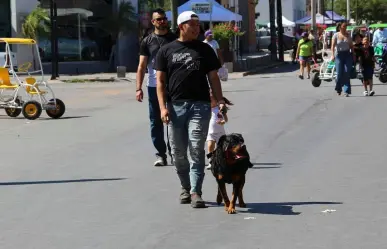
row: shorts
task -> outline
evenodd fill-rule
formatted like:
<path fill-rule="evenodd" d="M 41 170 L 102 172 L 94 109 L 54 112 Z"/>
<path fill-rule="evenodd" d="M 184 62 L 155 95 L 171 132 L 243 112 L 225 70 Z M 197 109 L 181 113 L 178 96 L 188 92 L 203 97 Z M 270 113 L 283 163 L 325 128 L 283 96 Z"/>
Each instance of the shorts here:
<path fill-rule="evenodd" d="M 224 127 L 224 126 L 217 123 L 216 122 L 216 116 L 213 112 L 212 115 L 209 125 L 208 133 L 206 141 L 214 141 L 217 143 L 219 139 L 221 136 L 226 134 Z"/>
<path fill-rule="evenodd" d="M 306 63 L 310 63 L 312 59 L 312 56 L 299 56 L 299 61 L 306 62 Z"/>
<path fill-rule="evenodd" d="M 371 67 L 367 67 L 363 68 L 362 75 L 363 73 L 363 80 L 372 80 L 373 78 L 374 73 L 374 69 Z"/>

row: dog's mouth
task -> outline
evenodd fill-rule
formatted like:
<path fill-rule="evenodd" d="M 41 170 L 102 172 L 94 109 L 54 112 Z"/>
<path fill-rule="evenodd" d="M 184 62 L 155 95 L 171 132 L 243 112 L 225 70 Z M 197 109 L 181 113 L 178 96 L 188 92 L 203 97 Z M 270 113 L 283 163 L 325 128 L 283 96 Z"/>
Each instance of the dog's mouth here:
<path fill-rule="evenodd" d="M 232 156 L 235 160 L 247 158 L 247 156 L 245 152 L 245 148 L 244 144 L 239 144 L 231 148 L 230 153 L 231 151 Z"/>

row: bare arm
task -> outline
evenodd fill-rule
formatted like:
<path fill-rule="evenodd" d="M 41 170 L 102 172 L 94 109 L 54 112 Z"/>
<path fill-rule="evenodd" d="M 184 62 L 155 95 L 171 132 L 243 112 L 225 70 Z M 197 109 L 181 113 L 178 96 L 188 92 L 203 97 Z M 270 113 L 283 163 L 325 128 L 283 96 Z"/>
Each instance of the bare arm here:
<path fill-rule="evenodd" d="M 215 98 L 218 102 L 223 102 L 223 98 L 222 89 L 219 77 L 216 70 L 212 70 L 214 71 L 210 71 L 207 75 L 210 82 L 210 85 L 213 92 L 213 94 Z"/>
<path fill-rule="evenodd" d="M 165 84 L 166 73 L 161 71 L 157 71 L 156 75 L 157 83 L 157 95 L 159 103 L 160 109 L 161 110 L 167 109 L 166 108 L 166 82 Z"/>
<path fill-rule="evenodd" d="M 142 89 L 142 86 L 146 70 L 146 69 L 148 58 L 147 56 L 142 56 L 141 54 L 138 67 L 136 77 L 136 90 L 138 90 Z"/>
<path fill-rule="evenodd" d="M 331 49 L 332 55 L 333 57 L 335 53 L 335 49 L 337 40 L 336 41 L 335 36 L 332 36 L 331 45 Z"/>
<path fill-rule="evenodd" d="M 222 66 L 224 63 L 224 62 L 221 49 L 217 49 L 217 52 L 219 60 Z"/>
<path fill-rule="evenodd" d="M 298 44 L 296 53 L 296 57 L 299 57 L 300 45 L 301 44 Z"/>

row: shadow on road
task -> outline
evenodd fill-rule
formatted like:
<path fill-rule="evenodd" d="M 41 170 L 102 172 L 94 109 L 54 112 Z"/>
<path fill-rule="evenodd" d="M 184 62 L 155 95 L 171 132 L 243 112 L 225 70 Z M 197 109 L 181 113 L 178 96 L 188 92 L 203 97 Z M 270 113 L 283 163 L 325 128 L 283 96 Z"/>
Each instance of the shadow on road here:
<path fill-rule="evenodd" d="M 247 204 L 247 210 L 238 210 L 238 205 L 237 208 L 237 213 L 257 213 L 261 214 L 282 215 L 298 215 L 302 213 L 300 212 L 294 212 L 293 209 L 294 206 L 315 205 L 331 205 L 344 204 L 341 202 L 290 202 L 268 203 L 248 203 L 247 201 L 246 206 Z M 223 208 L 225 204 L 221 204 L 219 207 L 216 203 L 212 202 L 207 202 L 209 205 Z"/>
<path fill-rule="evenodd" d="M 258 74 L 261 75 L 270 74 L 281 73 L 287 73 L 294 72 L 299 69 L 299 65 L 297 64 L 293 64 L 289 62 L 285 63 L 287 64 L 277 66 L 273 68 L 266 70 L 263 71 Z"/>
<path fill-rule="evenodd" d="M 252 163 L 254 166 L 251 168 L 249 169 L 270 169 L 281 168 L 282 163 Z M 266 167 L 261 167 L 263 166 L 268 166 Z M 259 167 L 256 167 L 257 166 Z"/>
<path fill-rule="evenodd" d="M 69 183 L 75 183 L 90 182 L 109 181 L 113 181 L 124 180 L 128 178 L 97 178 L 95 179 L 84 179 L 64 180 L 60 180 L 40 181 L 35 181 L 7 182 L 0 182 L 0 186 L 4 186 L 21 185 L 31 185 L 46 184 L 50 184 Z"/>
<path fill-rule="evenodd" d="M 43 120 L 60 120 L 73 119 L 88 118 L 92 116 L 65 116 L 58 119 L 46 118 L 40 118 Z"/>

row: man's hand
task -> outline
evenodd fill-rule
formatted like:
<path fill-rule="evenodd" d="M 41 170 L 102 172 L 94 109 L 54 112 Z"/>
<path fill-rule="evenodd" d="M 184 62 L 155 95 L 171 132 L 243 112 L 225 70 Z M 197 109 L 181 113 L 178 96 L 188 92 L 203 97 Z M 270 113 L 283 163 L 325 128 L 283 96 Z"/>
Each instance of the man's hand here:
<path fill-rule="evenodd" d="M 170 120 L 169 119 L 169 113 L 167 109 L 165 108 L 164 107 L 161 111 L 161 119 L 163 123 L 168 124 Z"/>
<path fill-rule="evenodd" d="M 138 102 L 142 102 L 143 98 L 143 93 L 142 89 L 140 89 L 136 91 L 136 99 Z"/>

